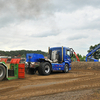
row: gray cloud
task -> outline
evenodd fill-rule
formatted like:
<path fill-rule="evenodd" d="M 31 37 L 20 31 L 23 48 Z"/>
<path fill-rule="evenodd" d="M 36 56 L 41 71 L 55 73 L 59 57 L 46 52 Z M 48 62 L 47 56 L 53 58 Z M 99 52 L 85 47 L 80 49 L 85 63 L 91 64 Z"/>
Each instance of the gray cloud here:
<path fill-rule="evenodd" d="M 14 0 L 7 1 L 5 0 L 1 0 L 0 3 L 0 12 L 3 13 L 9 12 L 10 13 L 13 15 L 13 14 L 17 14 L 21 17 L 32 17 L 30 16 L 34 17 L 32 16 L 37 15 L 41 13 L 42 13 L 42 11 L 46 12 L 44 11 L 48 10 L 49 7 L 48 4 L 49 6 L 48 1 L 50 0 L 16 0 L 18 1 Z"/>
<path fill-rule="evenodd" d="M 49 6 L 48 2 L 49 4 L 49 0 L 12 0 L 8 1 L 4 0 L 0 0 L 0 16 L 1 14 L 0 19 L 0 27 L 2 27 L 8 24 L 15 22 L 15 21 L 18 22 L 22 21 L 26 19 L 33 19 L 33 20 L 38 18 L 39 16 L 43 15 L 47 14 L 46 15 L 50 14 Z"/>
<path fill-rule="evenodd" d="M 10 24 L 14 22 L 14 23 L 18 23 L 26 19 L 30 20 L 30 19 L 34 20 L 38 20 L 40 18 L 45 18 L 49 16 L 51 16 L 56 12 L 62 12 L 60 11 L 69 12 L 74 11 L 78 9 L 80 9 L 86 6 L 92 6 L 98 8 L 96 7 L 100 8 L 100 1 L 98 0 L 85 0 L 87 1 L 81 0 L 59 0 L 59 3 L 58 0 L 9 0 L 11 1 L 7 0 L 0 0 L 0 27 L 3 27 Z"/>
<path fill-rule="evenodd" d="M 37 34 L 33 34 L 29 37 L 43 37 L 54 36 L 58 36 L 56 35 L 60 34 L 60 30 L 55 29 L 55 31 L 53 28 L 53 30 L 42 33 Z"/>
<path fill-rule="evenodd" d="M 96 7 L 100 8 L 100 0 L 85 0 L 87 1 L 81 0 L 59 0 L 59 3 L 58 0 L 52 0 L 54 7 L 53 5 L 53 9 L 55 9 L 57 11 L 62 11 L 60 10 L 68 12 L 78 10 L 76 9 L 80 9 L 86 6 L 92 6 L 98 8 Z"/>
<path fill-rule="evenodd" d="M 100 18 L 98 18 L 90 22 L 82 27 L 80 28 L 83 29 L 90 29 L 94 30 L 95 29 L 100 30 Z"/>
<path fill-rule="evenodd" d="M 71 41 L 72 40 L 77 40 L 85 38 L 85 39 L 89 37 L 88 36 L 83 34 L 75 34 L 77 35 L 73 35 L 67 38 L 67 39 Z"/>
<path fill-rule="evenodd" d="M 74 11 L 78 9 L 80 9 L 85 6 L 92 6 L 98 8 L 96 7 L 100 8 L 100 1 L 98 0 L 85 0 L 87 1 L 81 0 L 59 0 L 59 3 L 58 0 L 9 0 L 11 1 L 7 0 L 0 0 L 0 27 L 2 27 L 13 22 L 19 22 L 26 19 L 33 19 L 33 20 L 44 17 L 45 16 L 47 17 L 51 15 L 51 17 L 54 12 L 66 11 L 64 12 L 67 12 Z M 40 16 L 42 17 L 39 17 Z"/>

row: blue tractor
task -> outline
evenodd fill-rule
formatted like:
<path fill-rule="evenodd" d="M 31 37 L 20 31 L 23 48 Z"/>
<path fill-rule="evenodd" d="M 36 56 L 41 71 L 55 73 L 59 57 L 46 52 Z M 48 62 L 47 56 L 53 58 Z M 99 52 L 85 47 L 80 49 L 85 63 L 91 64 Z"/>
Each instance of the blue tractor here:
<path fill-rule="evenodd" d="M 41 75 L 49 75 L 51 72 L 56 71 L 63 71 L 64 73 L 68 73 L 69 71 L 70 69 L 71 71 L 71 58 L 73 55 L 73 50 L 72 48 L 64 47 L 56 47 L 50 48 L 49 46 L 48 53 L 48 57 L 46 60 L 42 54 L 40 54 L 28 53 L 26 56 L 26 69 L 25 69 L 27 74 L 35 74 L 35 73 L 38 69 L 38 73 Z"/>

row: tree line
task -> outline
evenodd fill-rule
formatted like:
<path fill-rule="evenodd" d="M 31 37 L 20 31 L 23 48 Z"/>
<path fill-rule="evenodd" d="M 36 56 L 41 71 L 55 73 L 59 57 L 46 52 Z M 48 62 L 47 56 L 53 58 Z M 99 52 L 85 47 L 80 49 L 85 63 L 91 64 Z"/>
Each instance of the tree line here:
<path fill-rule="evenodd" d="M 81 54 L 77 53 L 77 55 L 80 60 L 81 61 L 85 61 L 86 57 L 87 56 L 82 56 Z M 75 55 L 73 53 L 73 55 L 72 59 L 71 57 L 72 61 L 77 61 L 77 59 Z"/>
<path fill-rule="evenodd" d="M 29 53 L 33 53 L 44 54 L 42 55 L 47 56 L 47 52 L 44 52 L 40 50 L 32 51 L 34 50 L 21 50 L 9 51 L 1 51 L 0 49 L 0 56 L 8 56 L 15 57 L 13 56 L 22 57 L 26 57 L 26 54 Z"/>

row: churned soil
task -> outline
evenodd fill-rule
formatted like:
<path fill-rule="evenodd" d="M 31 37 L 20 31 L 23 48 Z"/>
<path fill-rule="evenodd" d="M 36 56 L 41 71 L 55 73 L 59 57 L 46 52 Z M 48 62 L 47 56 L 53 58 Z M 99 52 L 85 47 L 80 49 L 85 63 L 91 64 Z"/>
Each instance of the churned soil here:
<path fill-rule="evenodd" d="M 41 76 L 37 73 L 34 75 L 30 75 L 26 74 L 24 79 L 19 79 L 13 80 L 7 81 L 9 80 L 0 81 L 0 100 L 93 100 L 99 100 L 100 98 L 100 71 L 94 70 L 82 70 L 72 69 L 72 70 L 68 72 L 70 73 L 55 72 L 50 75 L 46 76 Z"/>

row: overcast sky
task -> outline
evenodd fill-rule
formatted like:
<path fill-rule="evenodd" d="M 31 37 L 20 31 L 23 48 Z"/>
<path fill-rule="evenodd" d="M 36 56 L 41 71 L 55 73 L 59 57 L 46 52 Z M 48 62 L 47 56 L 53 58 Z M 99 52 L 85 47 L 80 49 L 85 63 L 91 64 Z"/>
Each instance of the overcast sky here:
<path fill-rule="evenodd" d="M 73 48 L 76 52 L 82 55 L 86 55 L 88 50 L 91 45 L 94 45 L 100 43 L 100 0 L 49 0 L 0 0 L 0 50 L 10 51 L 11 50 L 23 50 L 21 49 L 30 50 L 37 50 L 48 51 L 48 47 L 53 47 L 64 46 Z"/>

